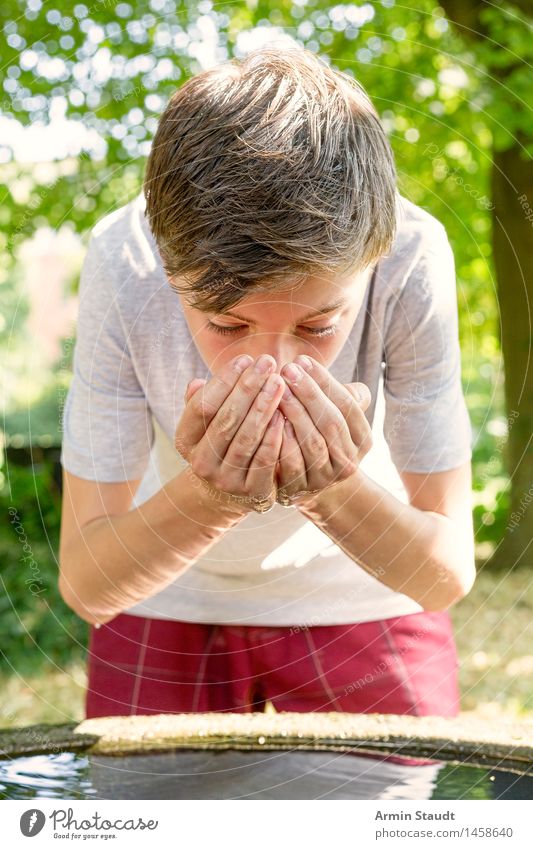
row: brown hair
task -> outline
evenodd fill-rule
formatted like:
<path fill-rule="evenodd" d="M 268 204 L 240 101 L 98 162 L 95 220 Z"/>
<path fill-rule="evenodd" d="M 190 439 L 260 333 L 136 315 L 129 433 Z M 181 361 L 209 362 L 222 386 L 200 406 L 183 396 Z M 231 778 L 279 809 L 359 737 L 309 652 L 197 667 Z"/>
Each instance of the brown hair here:
<path fill-rule="evenodd" d="M 395 234 L 397 192 L 393 154 L 376 112 L 363 88 L 351 76 L 334 70 L 306 48 L 269 48 L 252 51 L 240 64 L 234 59 L 192 77 L 175 92 L 161 116 L 147 163 L 143 188 L 146 200 L 146 214 L 166 272 L 175 290 L 189 294 L 192 305 L 205 311 L 221 312 L 233 306 L 254 288 L 281 289 L 280 284 L 298 284 L 311 274 L 341 274 L 361 270 L 390 249 Z"/>

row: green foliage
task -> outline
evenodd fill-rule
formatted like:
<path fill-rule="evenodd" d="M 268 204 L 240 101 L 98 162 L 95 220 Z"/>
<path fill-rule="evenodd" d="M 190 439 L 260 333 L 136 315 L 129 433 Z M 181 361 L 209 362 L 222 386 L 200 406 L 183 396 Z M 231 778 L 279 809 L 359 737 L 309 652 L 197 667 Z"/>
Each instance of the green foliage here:
<path fill-rule="evenodd" d="M 531 21 L 514 5 L 503 3 L 496 6 L 488 6 L 480 12 L 480 24 L 486 32 L 486 37 L 477 47 L 477 56 L 484 66 L 488 68 L 493 80 L 490 116 L 495 149 L 503 150 L 515 144 L 517 138 L 531 137 L 531 117 L 533 110 L 533 87 L 531 83 L 531 63 L 533 59 L 533 45 Z M 533 155 L 533 143 L 521 152 L 524 157 Z"/>
<path fill-rule="evenodd" d="M 5 672 L 12 668 L 21 674 L 32 674 L 44 663 L 56 665 L 61 668 L 84 653 L 89 626 L 65 605 L 59 594 L 57 585 L 58 569 L 56 555 L 58 548 L 60 520 L 60 493 L 54 475 L 54 462 L 41 452 L 42 457 L 31 466 L 4 465 L 3 485 L 0 489 L 0 556 L 2 564 L 0 599 L 0 645 L 10 649 L 6 654 L 0 653 L 0 664 Z"/>

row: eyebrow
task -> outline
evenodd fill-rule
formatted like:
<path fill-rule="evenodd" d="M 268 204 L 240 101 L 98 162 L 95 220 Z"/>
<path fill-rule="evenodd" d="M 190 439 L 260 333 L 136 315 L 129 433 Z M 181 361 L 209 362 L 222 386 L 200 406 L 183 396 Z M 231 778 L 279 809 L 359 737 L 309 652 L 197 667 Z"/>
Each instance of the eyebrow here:
<path fill-rule="evenodd" d="M 346 304 L 347 302 L 345 298 L 340 298 L 334 302 L 320 307 L 317 311 L 312 311 L 303 317 L 299 319 L 299 323 L 321 315 L 326 314 Z M 248 324 L 255 325 L 258 323 L 251 319 L 242 316 L 234 312 L 226 312 L 220 313 L 217 315 L 232 317 Z"/>

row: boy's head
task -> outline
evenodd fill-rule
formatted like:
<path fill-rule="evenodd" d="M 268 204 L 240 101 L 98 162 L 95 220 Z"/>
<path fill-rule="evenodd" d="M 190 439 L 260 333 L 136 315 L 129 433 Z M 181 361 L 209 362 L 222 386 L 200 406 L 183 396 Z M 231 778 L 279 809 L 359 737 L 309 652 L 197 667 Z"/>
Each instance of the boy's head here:
<path fill-rule="evenodd" d="M 250 302 L 256 311 L 262 297 L 267 305 L 288 290 L 295 294 L 281 318 L 285 334 L 292 320 L 348 292 L 357 297 L 357 280 L 367 280 L 371 265 L 390 249 L 395 233 L 397 196 L 395 168 L 390 146 L 373 106 L 361 86 L 349 76 L 331 69 L 323 60 L 304 48 L 264 48 L 254 51 L 242 61 L 232 60 L 195 76 L 175 91 L 160 119 L 145 173 L 146 214 L 170 283 L 186 299 L 187 319 L 195 318 L 195 335 L 206 319 Z M 227 346 L 230 336 L 218 336 L 234 354 L 251 346 Z"/>

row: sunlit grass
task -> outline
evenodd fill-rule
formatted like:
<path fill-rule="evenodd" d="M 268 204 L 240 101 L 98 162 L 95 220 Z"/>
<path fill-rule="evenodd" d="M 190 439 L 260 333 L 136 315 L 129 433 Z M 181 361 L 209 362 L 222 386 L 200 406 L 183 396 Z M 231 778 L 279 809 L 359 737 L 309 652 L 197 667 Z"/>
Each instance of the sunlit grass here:
<path fill-rule="evenodd" d="M 498 575 L 485 571 L 479 572 L 474 586 L 468 596 L 451 609 L 460 661 L 461 710 L 489 718 L 501 717 L 533 720 L 533 617 L 533 580 L 529 570 L 518 570 L 510 573 Z"/>
<path fill-rule="evenodd" d="M 84 702 L 87 676 L 84 662 L 79 660 L 60 671 L 56 669 L 50 671 L 45 668 L 39 674 L 2 676 L 0 680 L 0 723 L 1 727 L 23 726 L 41 723 L 51 723 L 58 724 L 81 720 L 84 715 Z"/>

